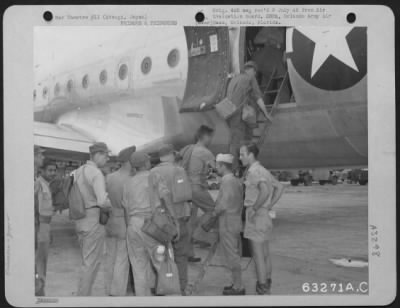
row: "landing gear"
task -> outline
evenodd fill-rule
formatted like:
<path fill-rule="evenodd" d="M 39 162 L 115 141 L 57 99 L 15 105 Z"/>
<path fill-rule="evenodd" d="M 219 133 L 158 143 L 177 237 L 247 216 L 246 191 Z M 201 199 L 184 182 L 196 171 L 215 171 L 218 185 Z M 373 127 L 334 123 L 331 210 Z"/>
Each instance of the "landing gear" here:
<path fill-rule="evenodd" d="M 290 181 L 292 186 L 298 186 L 298 185 L 300 181 L 299 179 L 293 179 Z"/>
<path fill-rule="evenodd" d="M 290 181 L 292 186 L 297 186 L 301 183 L 303 183 L 305 187 L 306 186 L 311 186 L 312 184 L 312 180 L 313 180 L 312 176 L 309 172 L 305 171 L 299 171 L 298 176 L 298 178 L 291 179 L 291 181 Z"/>

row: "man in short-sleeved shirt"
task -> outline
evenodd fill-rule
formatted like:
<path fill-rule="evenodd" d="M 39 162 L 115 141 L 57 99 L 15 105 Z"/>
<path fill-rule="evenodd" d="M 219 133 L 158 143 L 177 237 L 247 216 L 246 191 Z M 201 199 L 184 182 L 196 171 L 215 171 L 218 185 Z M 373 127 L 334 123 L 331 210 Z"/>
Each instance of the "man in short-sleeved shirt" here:
<path fill-rule="evenodd" d="M 257 294 L 270 294 L 271 284 L 271 273 L 272 269 L 269 248 L 269 240 L 271 239 L 272 227 L 272 222 L 269 213 L 273 206 L 281 197 L 283 190 L 282 184 L 278 181 L 256 160 L 259 153 L 258 147 L 254 144 L 245 145 L 240 148 L 240 158 L 244 166 L 248 167 L 245 177 L 244 183 L 246 187 L 244 205 L 246 208 L 246 215 L 244 233 L 244 237 L 249 239 L 254 259 L 256 263 L 257 282 L 256 287 Z"/>

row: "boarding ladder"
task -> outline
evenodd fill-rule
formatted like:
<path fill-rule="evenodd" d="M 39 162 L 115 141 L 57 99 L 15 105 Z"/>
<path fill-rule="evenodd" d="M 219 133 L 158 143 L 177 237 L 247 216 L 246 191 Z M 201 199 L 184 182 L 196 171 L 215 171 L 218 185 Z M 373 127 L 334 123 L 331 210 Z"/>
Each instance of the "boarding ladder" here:
<path fill-rule="evenodd" d="M 257 120 L 258 128 L 253 129 L 252 142 L 256 143 L 260 149 L 264 141 L 267 134 L 268 129 L 271 125 L 273 120 L 273 116 L 275 111 L 277 107 L 281 102 L 281 96 L 282 90 L 288 82 L 288 75 L 287 70 L 284 75 L 278 75 L 277 69 L 274 68 L 269 80 L 266 85 L 263 92 L 263 96 L 266 109 L 268 113 L 268 117 L 266 117 L 260 112 Z"/>

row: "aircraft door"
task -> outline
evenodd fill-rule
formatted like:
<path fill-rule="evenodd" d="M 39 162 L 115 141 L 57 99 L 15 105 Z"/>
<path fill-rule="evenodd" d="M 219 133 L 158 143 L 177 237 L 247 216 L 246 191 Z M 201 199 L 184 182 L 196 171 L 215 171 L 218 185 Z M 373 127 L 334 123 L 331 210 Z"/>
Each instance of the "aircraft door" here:
<path fill-rule="evenodd" d="M 186 87 L 180 112 L 188 112 L 199 111 L 200 106 L 203 102 L 206 104 L 202 111 L 208 109 L 224 98 L 228 78 L 230 57 L 229 42 L 229 31 L 227 27 L 185 27 L 185 32 L 188 50 L 188 71 Z"/>

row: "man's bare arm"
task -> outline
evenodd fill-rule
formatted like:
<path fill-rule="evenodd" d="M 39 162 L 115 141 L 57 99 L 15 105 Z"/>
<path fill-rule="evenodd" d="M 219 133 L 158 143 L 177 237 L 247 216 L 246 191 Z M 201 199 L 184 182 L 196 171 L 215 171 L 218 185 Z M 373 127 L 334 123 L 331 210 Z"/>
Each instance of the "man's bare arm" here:
<path fill-rule="evenodd" d="M 265 106 L 264 102 L 262 98 L 258 98 L 260 99 L 257 99 L 257 104 L 262 111 L 264 115 L 268 120 L 272 121 L 272 119 L 270 115 L 268 113 Z"/>
<path fill-rule="evenodd" d="M 281 197 L 284 189 L 284 187 L 279 181 L 275 180 L 272 182 L 273 190 L 273 194 L 270 203 L 268 207 L 270 211 L 272 208 Z"/>
<path fill-rule="evenodd" d="M 256 201 L 254 205 L 253 204 L 253 209 L 256 211 L 267 201 L 270 191 L 266 182 L 262 181 L 264 182 L 260 182 L 258 186 L 260 191 L 260 192 Z"/>

